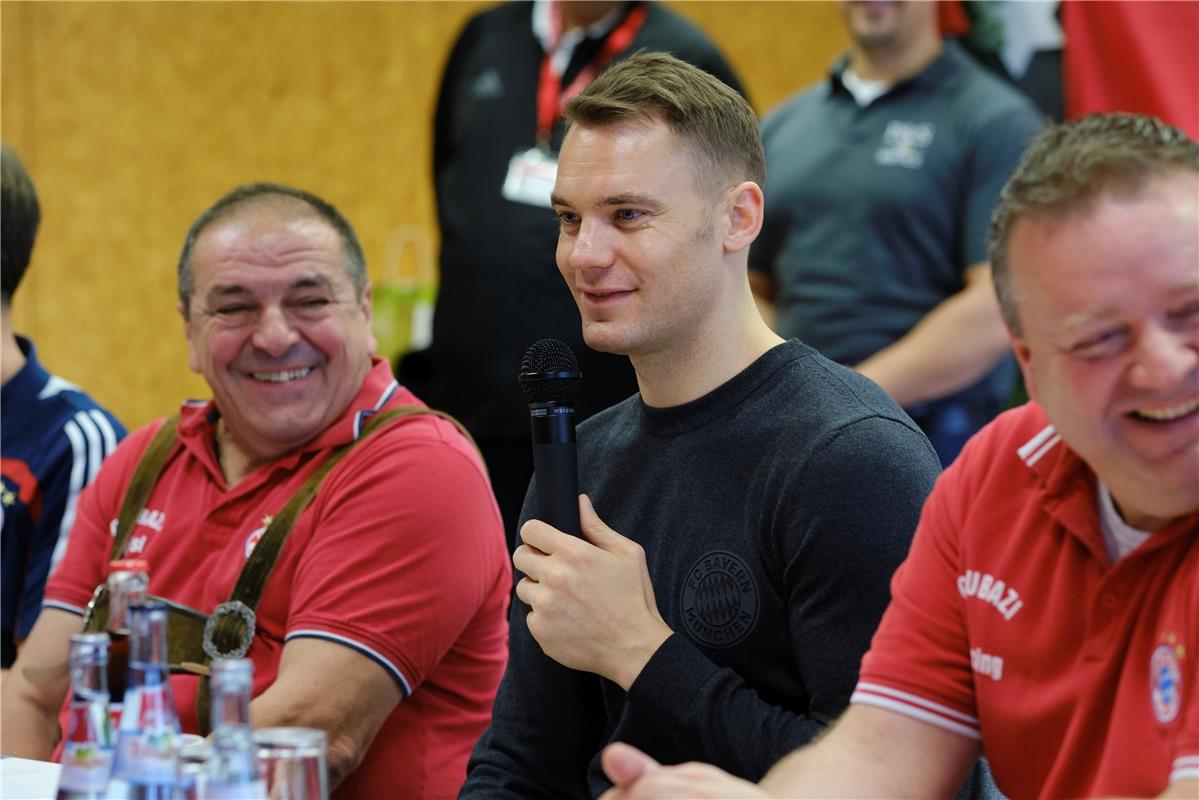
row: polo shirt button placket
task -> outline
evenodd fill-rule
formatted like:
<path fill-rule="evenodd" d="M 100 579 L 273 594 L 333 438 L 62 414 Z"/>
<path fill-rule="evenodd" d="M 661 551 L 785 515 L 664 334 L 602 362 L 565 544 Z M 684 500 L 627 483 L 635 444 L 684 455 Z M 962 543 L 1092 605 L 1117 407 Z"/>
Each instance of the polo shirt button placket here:
<path fill-rule="evenodd" d="M 1120 602 L 1120 595 L 1113 591 L 1105 590 L 1098 596 L 1096 605 L 1092 607 L 1092 613 L 1083 657 L 1087 660 L 1099 660 L 1106 659 L 1108 655 L 1107 643 L 1111 633 Z"/>

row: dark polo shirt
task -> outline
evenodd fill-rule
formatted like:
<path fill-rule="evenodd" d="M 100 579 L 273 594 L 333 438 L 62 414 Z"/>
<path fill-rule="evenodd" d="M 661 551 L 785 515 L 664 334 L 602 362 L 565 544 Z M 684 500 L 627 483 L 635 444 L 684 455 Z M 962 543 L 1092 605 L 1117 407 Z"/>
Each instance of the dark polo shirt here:
<path fill-rule="evenodd" d="M 792 97 L 767 117 L 763 128 L 767 157 L 766 222 L 751 254 L 751 267 L 772 273 L 777 286 L 778 332 L 785 337 L 797 337 L 838 362 L 855 365 L 901 337 L 935 306 L 962 288 L 965 267 L 986 260 L 986 231 L 1000 189 L 1015 168 L 1022 150 L 1043 126 L 1039 114 L 1027 99 L 973 62 L 956 44 L 947 41 L 943 51 L 923 72 L 894 86 L 863 109 L 841 83 L 846 60 L 837 63 L 828 80 Z"/>

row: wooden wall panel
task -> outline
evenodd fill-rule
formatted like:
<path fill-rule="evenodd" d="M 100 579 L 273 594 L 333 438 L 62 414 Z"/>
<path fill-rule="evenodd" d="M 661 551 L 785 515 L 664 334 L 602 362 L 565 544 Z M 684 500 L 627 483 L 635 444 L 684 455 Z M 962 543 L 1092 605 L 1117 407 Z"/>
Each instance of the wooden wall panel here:
<path fill-rule="evenodd" d="M 731 0 L 724 2 L 671 2 L 671 6 L 699 24 L 720 46 L 746 85 L 752 104 L 760 114 L 766 113 L 787 96 L 821 78 L 837 55 L 849 44 L 835 2 L 779 2 L 756 0 Z"/>
<path fill-rule="evenodd" d="M 190 220 L 227 189 L 250 180 L 273 179 L 310 189 L 337 204 L 359 231 L 373 275 L 378 278 L 390 240 L 415 235 L 430 252 L 437 235 L 429 175 L 430 123 L 440 71 L 455 33 L 484 2 L 155 3 L 5 1 L 0 6 L 0 135 L 20 152 L 39 189 L 44 218 L 30 274 L 15 298 L 15 327 L 34 336 L 49 368 L 85 387 L 133 428 L 174 409 L 181 398 L 208 395 L 202 380 L 188 372 L 175 295 L 175 261 Z M 706 29 L 730 56 L 760 112 L 819 76 L 844 41 L 835 10 L 829 3 L 710 2 L 672 4 Z"/>

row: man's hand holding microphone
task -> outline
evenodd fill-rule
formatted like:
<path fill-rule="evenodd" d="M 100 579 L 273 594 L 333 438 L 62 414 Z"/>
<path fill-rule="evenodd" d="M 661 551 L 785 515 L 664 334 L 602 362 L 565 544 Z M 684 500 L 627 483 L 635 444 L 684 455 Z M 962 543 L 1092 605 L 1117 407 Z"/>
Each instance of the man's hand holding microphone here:
<path fill-rule="evenodd" d="M 581 376 L 572 350 L 560 341 L 546 338 L 531 345 L 522 362 L 519 382 L 530 410 L 539 519 L 528 520 L 521 528 L 522 543 L 514 552 L 513 565 L 526 576 L 516 586 L 516 596 L 532 608 L 526 620 L 530 633 L 546 654 L 566 667 L 602 675 L 627 691 L 650 658 L 673 631 L 659 614 L 642 547 L 608 527 L 599 517 L 587 496 L 578 494 L 577 465 L 573 407 Z"/>

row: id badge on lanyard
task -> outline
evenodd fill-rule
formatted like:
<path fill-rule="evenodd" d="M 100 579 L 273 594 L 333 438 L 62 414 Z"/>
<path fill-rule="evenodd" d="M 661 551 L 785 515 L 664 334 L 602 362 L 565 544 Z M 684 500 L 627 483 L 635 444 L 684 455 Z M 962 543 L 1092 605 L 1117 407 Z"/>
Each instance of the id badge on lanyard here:
<path fill-rule="evenodd" d="M 508 171 L 502 187 L 502 196 L 509 201 L 548 208 L 552 206 L 550 198 L 556 180 L 557 160 L 552 154 L 536 146 L 528 150 L 517 153 L 510 159 Z"/>
<path fill-rule="evenodd" d="M 545 54 L 541 68 L 537 96 L 537 131 L 538 143 L 535 147 L 517 153 L 510 159 L 508 171 L 501 190 L 502 196 L 509 201 L 547 208 L 551 207 L 550 197 L 556 179 L 557 159 L 549 150 L 550 131 L 567 103 L 582 91 L 598 73 L 599 66 L 607 64 L 612 57 L 628 48 L 644 23 L 647 13 L 644 6 L 637 6 L 631 10 L 622 22 L 611 31 L 597 55 L 568 86 L 562 88 L 562 74 L 554 69 L 552 52 Z"/>

